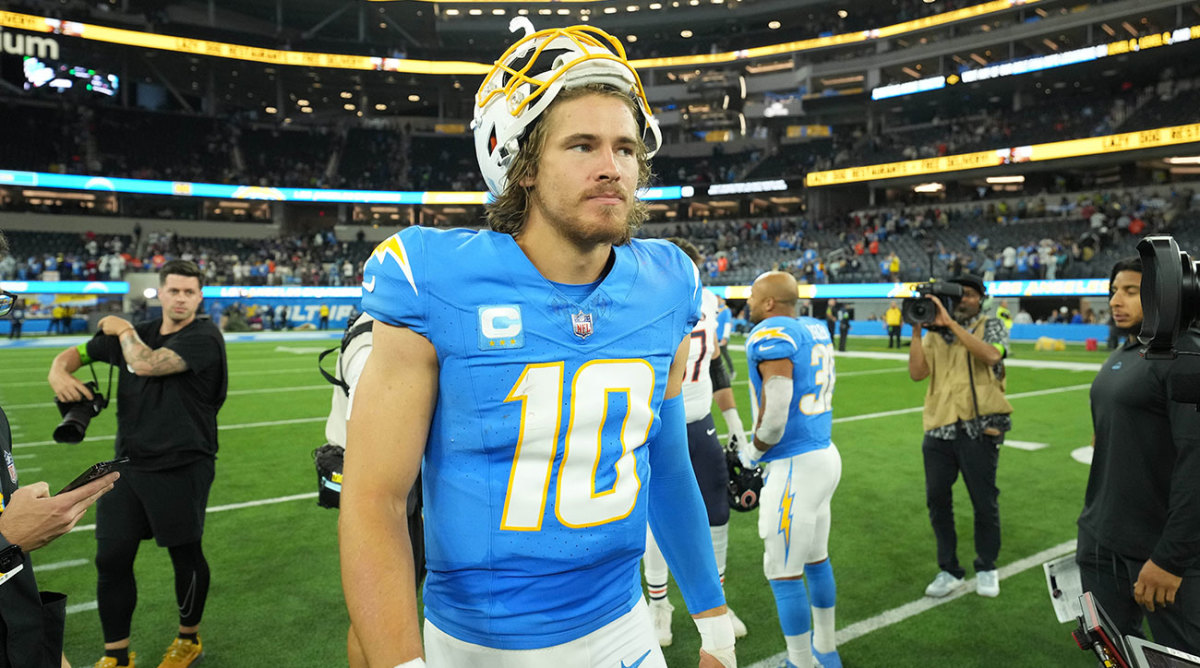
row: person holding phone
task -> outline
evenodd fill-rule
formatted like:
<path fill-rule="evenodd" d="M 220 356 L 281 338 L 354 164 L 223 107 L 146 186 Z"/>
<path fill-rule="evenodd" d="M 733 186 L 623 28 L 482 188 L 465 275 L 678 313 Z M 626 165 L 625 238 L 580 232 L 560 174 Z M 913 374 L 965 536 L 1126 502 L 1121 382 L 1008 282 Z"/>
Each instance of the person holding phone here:
<path fill-rule="evenodd" d="M 88 342 L 62 351 L 53 362 L 48 379 L 59 401 L 72 402 L 91 397 L 91 392 L 72 373 L 84 365 L 99 360 L 118 367 L 116 456 L 131 458 L 122 468 L 123 484 L 97 507 L 97 598 L 106 654 L 96 665 L 101 668 L 133 665 L 130 647 L 131 622 L 138 595 L 133 566 L 141 540 L 152 537 L 169 552 L 175 574 L 175 594 L 179 609 L 179 631 L 160 664 L 160 668 L 181 668 L 192 665 L 203 656 L 199 627 L 208 594 L 210 571 L 201 546 L 208 495 L 213 481 L 218 444 L 216 416 L 225 399 L 228 379 L 224 339 L 211 320 L 197 316 L 202 300 L 202 272 L 192 261 L 172 260 L 161 268 L 158 295 L 163 307 L 163 317 L 135 325 L 118 316 L 106 316 L 98 322 L 100 332 Z"/>
<path fill-rule="evenodd" d="M 56 592 L 39 592 L 28 553 L 44 546 L 72 529 L 87 510 L 101 496 L 112 489 L 120 474 L 112 472 L 68 492 L 51 496 L 46 482 L 41 481 L 19 487 L 18 469 L 12 456 L 11 429 L 6 415 L 0 406 L 0 452 L 5 464 L 0 470 L 0 668 L 55 668 L 69 665 L 62 653 L 66 597 Z M 7 316 L 17 299 L 16 295 L 5 292 L 0 295 L 0 317 Z M 6 238 L 0 233 L 0 256 L 8 250 Z"/>

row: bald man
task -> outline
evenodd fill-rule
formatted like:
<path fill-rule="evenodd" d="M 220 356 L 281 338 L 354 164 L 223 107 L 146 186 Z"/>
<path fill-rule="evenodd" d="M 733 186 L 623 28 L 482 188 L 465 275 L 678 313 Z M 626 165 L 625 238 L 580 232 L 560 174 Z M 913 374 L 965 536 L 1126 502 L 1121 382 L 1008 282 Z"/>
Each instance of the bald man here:
<path fill-rule="evenodd" d="M 815 664 L 826 668 L 841 666 L 834 638 L 834 610 L 836 589 L 828 552 L 831 499 L 841 477 L 841 459 L 831 440 L 832 398 L 835 379 L 833 343 L 826 325 L 817 319 L 795 315 L 798 292 L 796 280 L 786 272 L 771 272 L 761 275 L 752 286 L 747 305 L 753 328 L 746 343 L 755 429 L 753 441 L 741 450 L 744 465 L 762 464 L 765 476 L 759 511 L 759 533 L 765 544 L 764 572 L 772 588 L 787 647 L 789 665 L 806 668 Z"/>

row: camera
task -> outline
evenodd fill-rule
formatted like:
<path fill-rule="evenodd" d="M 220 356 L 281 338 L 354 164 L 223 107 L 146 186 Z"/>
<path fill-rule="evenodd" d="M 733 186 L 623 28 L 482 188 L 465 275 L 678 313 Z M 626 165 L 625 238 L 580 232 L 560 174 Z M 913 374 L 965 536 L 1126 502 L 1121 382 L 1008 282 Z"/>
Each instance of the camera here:
<path fill-rule="evenodd" d="M 1175 343 L 1179 334 L 1188 328 L 1200 312 L 1200 262 L 1193 262 L 1187 253 L 1180 250 L 1174 239 L 1169 236 L 1152 236 L 1141 239 L 1137 247 L 1143 266 L 1141 288 L 1143 319 L 1139 339 L 1146 346 L 1145 359 L 1176 359 Z"/>
<path fill-rule="evenodd" d="M 901 311 L 903 321 L 911 325 L 921 325 L 926 327 L 936 319 L 938 313 L 937 306 L 932 302 L 935 298 L 941 301 L 948 313 L 953 313 L 957 300 L 963 296 L 963 287 L 957 283 L 943 282 L 918 283 L 912 290 L 913 294 L 918 296 L 905 298 L 902 303 Z"/>
<path fill-rule="evenodd" d="M 109 403 L 105 396 L 99 392 L 98 383 L 89 381 L 84 384 L 92 393 L 92 398 L 73 402 L 62 402 L 56 399 L 55 402 L 63 419 L 53 432 L 53 439 L 59 443 L 79 443 L 84 439 L 86 431 L 91 419 L 100 413 Z"/>

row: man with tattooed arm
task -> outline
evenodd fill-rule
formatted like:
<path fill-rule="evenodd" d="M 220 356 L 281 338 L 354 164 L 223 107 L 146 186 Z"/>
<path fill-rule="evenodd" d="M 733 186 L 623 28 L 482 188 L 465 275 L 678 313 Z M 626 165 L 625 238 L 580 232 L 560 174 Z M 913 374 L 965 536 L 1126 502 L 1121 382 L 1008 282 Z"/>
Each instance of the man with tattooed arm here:
<path fill-rule="evenodd" d="M 118 367 L 116 456 L 130 458 L 121 470 L 123 484 L 105 497 L 97 508 L 97 596 L 106 654 L 95 665 L 101 668 L 134 665 L 130 644 L 131 621 L 137 597 L 133 566 L 140 541 L 153 537 L 160 546 L 168 549 L 175 571 L 175 592 L 179 610 L 179 631 L 159 666 L 169 668 L 192 666 L 203 654 L 198 631 L 211 577 L 201 547 L 205 512 L 218 448 L 217 414 L 225 399 L 228 377 L 224 340 L 218 328 L 208 318 L 196 316 L 202 301 L 202 272 L 193 262 L 176 260 L 165 263 L 159 274 L 160 318 L 134 325 L 119 316 L 106 316 L 98 322 L 100 331 L 89 342 L 61 351 L 52 364 L 48 380 L 60 402 L 73 402 L 92 397 L 92 392 L 73 373 L 83 366 L 100 361 Z"/>

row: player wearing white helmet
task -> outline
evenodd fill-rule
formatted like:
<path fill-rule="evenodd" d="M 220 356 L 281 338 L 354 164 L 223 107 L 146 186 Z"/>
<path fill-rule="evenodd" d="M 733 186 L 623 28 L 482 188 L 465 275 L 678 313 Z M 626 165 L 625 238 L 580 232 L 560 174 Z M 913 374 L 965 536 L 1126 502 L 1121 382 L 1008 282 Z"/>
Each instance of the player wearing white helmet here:
<path fill-rule="evenodd" d="M 599 29 L 578 27 L 533 32 L 526 20 L 527 35 L 501 56 L 478 91 L 474 127 L 479 165 L 496 200 L 487 207 L 491 231 L 406 228 L 381 244 L 365 265 L 363 310 L 375 318 L 373 348 L 358 387 L 349 427 L 339 530 L 343 583 L 353 627 L 369 666 L 429 666 L 665 668 L 637 575 L 648 523 L 653 527 L 701 636 L 699 666 L 734 668 L 733 635 L 714 559 L 703 503 L 689 462 L 681 388 L 690 333 L 698 319 L 702 288 L 694 266 L 678 248 L 664 241 L 631 239 L 645 215 L 635 193 L 649 181 L 649 160 L 660 139 L 637 75 L 628 64 L 619 41 Z M 409 540 L 404 528 L 405 497 L 419 470 L 422 474 L 428 573 L 423 591 L 424 633 L 419 632 Z"/>

